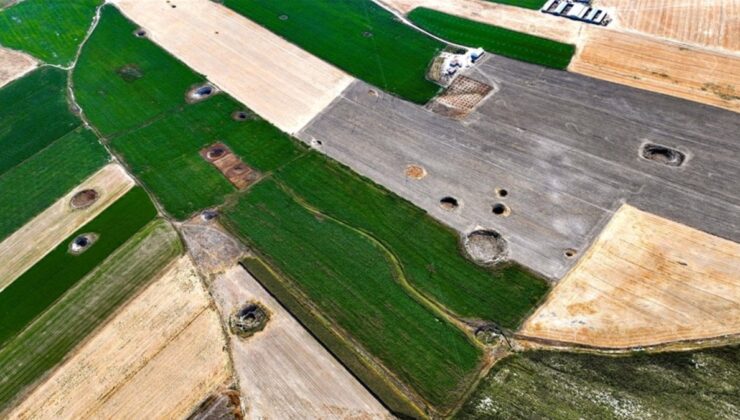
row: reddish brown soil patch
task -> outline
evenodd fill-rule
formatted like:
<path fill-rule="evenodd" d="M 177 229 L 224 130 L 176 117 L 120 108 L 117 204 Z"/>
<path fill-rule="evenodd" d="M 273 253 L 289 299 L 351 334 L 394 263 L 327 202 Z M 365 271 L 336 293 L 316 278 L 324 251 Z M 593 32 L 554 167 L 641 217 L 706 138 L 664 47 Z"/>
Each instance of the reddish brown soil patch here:
<path fill-rule="evenodd" d="M 419 180 L 423 178 L 427 175 L 426 171 L 423 167 L 414 164 L 406 165 L 405 174 L 408 178 Z"/>
<path fill-rule="evenodd" d="M 428 108 L 434 112 L 439 114 L 457 119 L 463 119 L 474 110 L 493 89 L 491 86 L 473 79 L 463 76 L 459 76 L 452 82 L 450 86 L 432 101 L 429 103 Z"/>
<path fill-rule="evenodd" d="M 258 180 L 260 176 L 259 172 L 248 166 L 223 143 L 217 142 L 205 148 L 200 151 L 201 156 L 207 161 L 214 165 L 231 183 L 239 189 L 244 189 Z"/>
<path fill-rule="evenodd" d="M 99 198 L 99 194 L 93 189 L 85 189 L 75 194 L 70 201 L 71 207 L 75 209 L 81 209 L 86 208 L 92 205 Z"/>

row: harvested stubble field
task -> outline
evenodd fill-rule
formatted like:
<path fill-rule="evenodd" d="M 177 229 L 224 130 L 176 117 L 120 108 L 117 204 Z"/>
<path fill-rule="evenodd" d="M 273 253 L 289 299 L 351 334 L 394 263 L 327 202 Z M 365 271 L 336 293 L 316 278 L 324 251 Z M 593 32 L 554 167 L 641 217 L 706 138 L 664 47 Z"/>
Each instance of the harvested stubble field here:
<path fill-rule="evenodd" d="M 82 227 L 7 287 L 0 292 L 0 345 L 7 343 L 10 339 L 24 329 L 33 319 L 53 305 L 55 301 L 71 288 L 139 230 L 156 216 L 156 211 L 145 192 L 139 187 L 130 191 L 93 220 Z M 70 244 L 75 237 L 85 233 L 95 233 L 98 237 L 83 253 L 76 255 L 70 254 Z"/>
<path fill-rule="evenodd" d="M 114 163 L 107 165 L 77 186 L 73 190 L 57 201 L 0 243 L 0 291 L 51 251 L 62 241 L 99 214 L 134 186 L 134 182 L 126 173 L 120 165 Z M 76 193 L 88 189 L 94 189 L 98 194 L 98 199 L 88 207 L 76 209 L 71 206 L 71 201 Z"/>
<path fill-rule="evenodd" d="M 167 211 L 175 217 L 182 219 L 198 210 L 223 203 L 226 196 L 237 190 L 228 179 L 200 155 L 200 149 L 217 141 L 223 142 L 249 166 L 261 172 L 269 171 L 290 160 L 302 152 L 303 148 L 273 126 L 253 114 L 227 95 L 220 93 L 196 103 L 186 104 L 185 94 L 191 87 L 206 83 L 203 79 L 149 40 L 136 37 L 133 33 L 136 27 L 110 5 L 102 9 L 101 21 L 85 46 L 74 74 L 77 96 L 88 118 L 106 133 L 113 148 L 120 153 L 136 175 L 159 199 Z M 136 68 L 140 78 L 127 82 L 118 73 L 121 66 Z M 243 121 L 231 118 L 235 111 L 244 111 L 247 116 Z"/>
<path fill-rule="evenodd" d="M 426 8 L 415 8 L 407 17 L 416 25 L 427 31 L 451 42 L 476 48 L 480 47 L 489 52 L 528 62 L 558 69 L 566 69 L 575 51 L 575 46 L 562 43 L 524 33 L 465 19 Z"/>
<path fill-rule="evenodd" d="M 191 261 L 186 255 L 175 260 L 168 268 L 146 282 L 149 286 L 126 305 L 16 408 L 10 414 L 13 418 L 107 418 L 111 417 L 138 418 L 176 418 L 184 416 L 211 392 L 229 379 L 228 359 L 217 313 L 209 307 L 209 300 Z"/>
<path fill-rule="evenodd" d="M 38 64 L 34 58 L 24 53 L 0 47 L 0 88 L 14 80 L 22 76 L 35 68 Z"/>
<path fill-rule="evenodd" d="M 229 9 L 211 0 L 176 1 L 177 8 L 172 8 L 170 2 L 163 0 L 153 1 L 117 0 L 113 3 L 127 16 L 145 29 L 148 37 L 226 91 L 258 114 L 289 134 L 296 132 L 328 105 L 352 81 L 352 77 Z"/>
<path fill-rule="evenodd" d="M 290 287 L 307 295 L 323 313 L 442 413 L 449 408 L 471 382 L 481 361 L 481 354 L 468 338 L 430 305 L 461 317 L 495 321 L 514 329 L 548 289 L 545 282 L 512 265 L 493 272 L 473 265 L 459 253 L 457 236 L 428 217 L 420 210 L 317 154 L 312 154 L 291 164 L 257 185 L 227 212 L 227 225 L 253 245 L 290 279 Z M 389 347 L 387 343 L 400 341 L 405 344 Z"/>
<path fill-rule="evenodd" d="M 268 0 L 226 0 L 225 5 L 316 56 L 373 85 L 416 103 L 425 103 L 438 92 L 439 86 L 425 79 L 427 68 L 437 53 L 444 48 L 445 44 L 425 35 L 401 22 L 392 14 L 369 0 L 343 0 L 328 2 L 319 2 L 311 0 L 286 0 L 279 2 Z"/>
<path fill-rule="evenodd" d="M 731 419 L 740 417 L 740 347 L 735 346 L 702 351 L 609 357 L 584 354 L 538 351 L 513 355 L 497 363 L 455 417 L 461 419 L 530 418 L 572 419 L 577 418 L 622 419 L 674 419 L 678 418 Z"/>
<path fill-rule="evenodd" d="M 270 317 L 264 330 L 244 340 L 231 333 L 230 343 L 235 371 L 239 380 L 242 398 L 247 402 L 246 417 L 283 419 L 294 418 L 347 418 L 382 419 L 391 418 L 386 409 L 313 337 L 253 278 L 242 267 L 236 266 L 217 276 L 212 285 L 212 292 L 224 320 L 237 311 L 247 302 L 257 301 L 269 311 Z"/>
<path fill-rule="evenodd" d="M 40 0 L 25 0 L 5 10 L 0 10 L 0 45 L 28 52 L 34 56 L 48 63 L 62 65 L 67 65 L 72 61 L 79 46 L 92 22 L 96 7 L 101 4 L 102 0 L 50 1 Z"/>
<path fill-rule="evenodd" d="M 623 204 L 589 250 L 567 276 L 560 281 L 546 301 L 524 324 L 520 335 L 541 340 L 608 348 L 641 347 L 681 341 L 698 340 L 740 334 L 740 244 L 714 236 Z"/>
<path fill-rule="evenodd" d="M 18 335 L 0 348 L 0 411 L 7 409 L 14 400 L 23 396 L 23 392 L 54 367 L 81 341 L 92 331 L 100 325 L 123 303 L 133 296 L 176 256 L 183 251 L 176 232 L 168 223 L 158 220 L 150 223 L 134 235 L 45 311 L 41 314 Z"/>
<path fill-rule="evenodd" d="M 70 112 L 65 93 L 66 89 L 67 73 L 57 68 L 43 67 L 10 84 L 0 91 L 0 148 L 3 152 L 0 156 L 0 176 L 7 171 L 35 154 L 80 125 L 79 119 Z"/>

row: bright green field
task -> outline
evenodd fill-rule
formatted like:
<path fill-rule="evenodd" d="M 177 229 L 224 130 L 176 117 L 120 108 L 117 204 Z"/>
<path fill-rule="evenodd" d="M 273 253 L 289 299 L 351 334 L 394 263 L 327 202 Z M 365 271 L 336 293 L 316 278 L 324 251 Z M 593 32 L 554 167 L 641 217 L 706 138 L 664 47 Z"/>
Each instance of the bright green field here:
<path fill-rule="evenodd" d="M 145 192 L 140 188 L 134 188 L 90 222 L 78 230 L 6 288 L 0 294 L 0 346 L 20 331 L 116 249 L 156 216 L 156 211 Z M 99 235 L 97 241 L 81 255 L 73 255 L 68 252 L 69 243 L 78 235 L 91 232 Z"/>
<path fill-rule="evenodd" d="M 492 2 L 520 7 L 535 10 L 540 10 L 547 0 L 486 0 Z"/>
<path fill-rule="evenodd" d="M 455 43 L 472 47 L 480 47 L 489 52 L 527 62 L 557 69 L 566 69 L 575 51 L 574 46 L 531 35 L 473 21 L 424 8 L 417 8 L 408 14 L 408 18 L 418 26 L 442 38 Z"/>
<path fill-rule="evenodd" d="M 740 347 L 735 346 L 709 350 L 677 353 L 647 354 L 630 357 L 613 357 L 542 351 L 513 355 L 497 363 L 463 407 L 456 417 L 462 419 L 546 418 L 551 419 L 727 419 L 740 417 Z"/>
<path fill-rule="evenodd" d="M 0 214 L 13 216 L 0 218 L 0 241 L 8 236 L 80 183 L 108 161 L 109 157 L 106 151 L 92 132 L 82 127 L 70 132 L 22 163 L 0 175 Z"/>
<path fill-rule="evenodd" d="M 257 184 L 228 211 L 226 223 L 270 259 L 272 263 L 297 284 L 325 314 L 436 407 L 447 406 L 455 401 L 477 372 L 481 353 L 460 330 L 438 317 L 415 299 L 398 283 L 397 274 L 385 251 L 370 240 L 344 225 L 308 211 L 281 189 L 274 180 L 268 179 Z"/>
<path fill-rule="evenodd" d="M 318 208 L 324 213 L 339 219 L 370 234 L 392 250 L 403 265 L 405 274 L 414 286 L 463 318 L 475 318 L 493 321 L 513 330 L 549 290 L 545 281 L 514 265 L 495 270 L 488 270 L 472 264 L 458 250 L 459 237 L 454 232 L 427 216 L 425 212 L 366 179 L 361 178 L 333 161 L 314 153 L 287 166 L 275 176 L 300 194 L 310 205 Z"/>
<path fill-rule="evenodd" d="M 182 247 L 176 232 L 166 221 L 155 220 L 139 231 L 66 293 L 19 334 L 0 348 L 0 411 L 12 404 L 22 391 L 59 363 L 74 347 L 107 319 L 116 309 L 153 280 L 156 273 L 163 269 L 169 261 L 182 252 Z"/>
<path fill-rule="evenodd" d="M 7 9 L 0 11 L 0 45 L 19 50 L 25 51 L 44 61 L 52 64 L 67 65 L 73 60 L 77 50 L 93 20 L 95 9 L 103 1 L 99 0 L 25 0 Z"/>
<path fill-rule="evenodd" d="M 413 102 L 425 103 L 437 93 L 439 86 L 425 79 L 426 71 L 435 56 L 445 45 L 419 32 L 397 20 L 394 16 L 369 0 L 343 0 L 327 1 L 305 0 L 225 0 L 225 5 L 311 53 L 356 77 Z"/>
<path fill-rule="evenodd" d="M 180 220 L 199 210 L 223 203 L 226 196 L 237 191 L 220 172 L 199 155 L 200 149 L 217 141 L 223 141 L 250 166 L 261 171 L 269 171 L 301 154 L 305 149 L 258 116 L 246 121 L 234 121 L 230 114 L 245 107 L 223 93 L 194 104 L 185 103 L 185 93 L 192 85 L 204 82 L 202 78 L 147 39 L 137 38 L 132 33 L 137 26 L 127 20 L 114 7 L 103 7 L 101 21 L 85 47 L 74 74 L 76 95 L 91 122 L 108 136 L 112 147 L 123 156 L 126 163 L 140 180 L 156 195 L 168 213 Z M 117 72 L 124 65 L 135 65 L 141 76 L 138 80 L 126 81 Z"/>
<path fill-rule="evenodd" d="M 66 99 L 66 72 L 57 68 L 45 67 L 34 71 L 22 78 L 0 89 L 0 146 L 0 176 L 9 169 L 41 150 L 79 125 L 79 119 L 70 112 Z"/>

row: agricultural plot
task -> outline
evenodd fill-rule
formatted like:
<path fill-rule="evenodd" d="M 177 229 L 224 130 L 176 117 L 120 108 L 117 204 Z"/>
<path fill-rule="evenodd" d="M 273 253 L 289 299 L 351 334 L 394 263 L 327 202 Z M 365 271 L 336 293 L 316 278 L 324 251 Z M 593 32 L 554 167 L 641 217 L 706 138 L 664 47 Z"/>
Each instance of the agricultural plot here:
<path fill-rule="evenodd" d="M 529 9 L 535 10 L 539 10 L 545 4 L 546 0 L 486 0 L 501 4 L 519 7 Z"/>
<path fill-rule="evenodd" d="M 186 93 L 194 86 L 201 86 L 206 81 L 150 41 L 135 36 L 136 26 L 129 22 L 114 7 L 103 7 L 101 21 L 84 49 L 74 75 L 78 99 L 90 120 L 108 136 L 110 143 L 148 188 L 156 194 L 166 210 L 176 218 L 183 218 L 200 209 L 222 203 L 226 195 L 237 191 L 227 178 L 200 155 L 201 149 L 218 141 L 224 143 L 251 168 L 261 172 L 269 171 L 302 153 L 302 149 L 286 135 L 224 94 L 217 94 L 193 103 L 186 102 Z M 121 75 L 123 67 L 129 69 L 126 78 Z"/>
<path fill-rule="evenodd" d="M 727 419 L 740 417 L 740 348 L 735 346 L 708 350 L 682 353 L 646 354 L 616 357 L 539 351 L 516 354 L 498 362 L 457 414 L 458 419 L 523 418 L 545 418 L 560 419 L 583 418 L 616 419 L 642 419 L 646 418 L 667 419 L 686 418 Z"/>
<path fill-rule="evenodd" d="M 446 45 L 402 23 L 388 11 L 368 0 L 345 0 L 329 2 L 318 2 L 310 0 L 290 0 L 278 2 L 267 0 L 227 0 L 225 5 L 320 58 L 356 77 L 387 91 L 416 103 L 425 103 L 438 92 L 439 86 L 425 79 L 426 70 L 438 52 Z"/>
<path fill-rule="evenodd" d="M 25 0 L 5 10 L 0 10 L 0 45 L 28 52 L 34 56 L 50 64 L 67 65 L 72 61 L 79 45 L 83 40 L 88 29 L 92 23 L 96 8 L 102 1 L 96 0 L 55 1 L 51 2 L 42 0 Z"/>
<path fill-rule="evenodd" d="M 59 298 L 146 224 L 156 216 L 156 211 L 143 190 L 136 187 L 58 246 L 39 262 L 17 279 L 0 293 L 0 345 L 4 344 L 28 325 L 31 321 L 48 308 Z M 87 244 L 83 245 L 76 240 L 81 235 L 85 236 Z M 75 254 L 75 245 L 81 245 L 81 250 Z"/>
<path fill-rule="evenodd" d="M 150 223 L 134 235 L 45 311 L 41 314 L 19 334 L 0 348 L 0 411 L 4 410 L 39 378 L 59 363 L 65 356 L 72 349 L 122 304 L 144 287 L 157 272 L 182 251 L 177 234 L 168 223 L 160 220 Z"/>
<path fill-rule="evenodd" d="M 33 70 L 38 64 L 36 60 L 29 55 L 22 52 L 0 47 L 0 87 L 2 87 L 14 80 Z"/>
<path fill-rule="evenodd" d="M 45 67 L 33 72 L 0 90 L 0 103 L 4 104 L 0 110 L 0 148 L 4 151 L 0 155 L 0 176 L 14 166 L 20 163 L 74 129 L 80 124 L 79 119 L 70 112 L 65 93 L 66 89 L 67 73 L 57 68 Z"/>
<path fill-rule="evenodd" d="M 416 25 L 442 38 L 455 43 L 472 47 L 480 47 L 489 52 L 528 62 L 558 69 L 566 69 L 575 52 L 575 46 L 566 44 L 503 28 L 485 24 L 425 8 L 416 8 L 407 17 Z"/>
<path fill-rule="evenodd" d="M 276 181 L 267 179 L 257 184 L 231 209 L 227 211 L 228 225 L 263 253 L 305 293 L 321 311 L 433 405 L 443 409 L 453 403 L 471 382 L 481 362 L 481 351 L 459 330 L 414 298 L 402 284 L 403 274 L 387 248 L 352 227 L 321 214 L 312 212 L 279 186 Z"/>

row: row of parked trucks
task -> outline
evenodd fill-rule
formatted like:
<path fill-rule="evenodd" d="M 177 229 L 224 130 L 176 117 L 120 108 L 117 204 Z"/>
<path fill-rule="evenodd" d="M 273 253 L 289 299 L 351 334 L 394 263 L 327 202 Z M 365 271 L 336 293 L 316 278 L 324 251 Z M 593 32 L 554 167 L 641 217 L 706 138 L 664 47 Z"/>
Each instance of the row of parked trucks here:
<path fill-rule="evenodd" d="M 590 0 L 548 0 L 543 6 L 541 10 L 544 13 L 565 17 L 570 19 L 605 26 L 611 21 L 605 10 L 590 6 Z"/>

